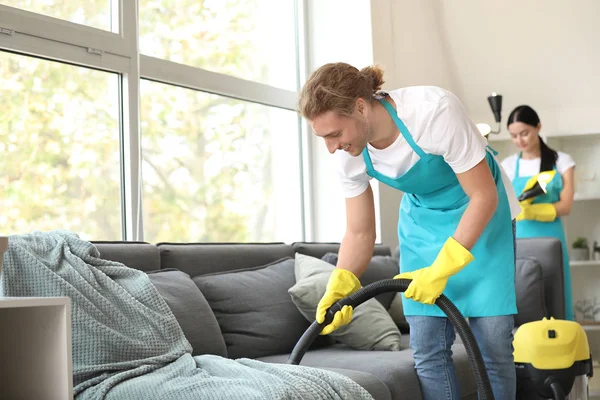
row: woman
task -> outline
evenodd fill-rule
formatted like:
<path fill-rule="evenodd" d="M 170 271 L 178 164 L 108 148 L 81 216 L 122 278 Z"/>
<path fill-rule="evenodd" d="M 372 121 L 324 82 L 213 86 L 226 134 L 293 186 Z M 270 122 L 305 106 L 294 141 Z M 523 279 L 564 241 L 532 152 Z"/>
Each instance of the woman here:
<path fill-rule="evenodd" d="M 571 280 L 568 252 L 563 225 L 560 217 L 569 214 L 573 203 L 574 195 L 574 173 L 575 163 L 572 157 L 565 153 L 556 151 L 547 146 L 539 135 L 541 124 L 537 113 L 530 106 L 522 105 L 514 109 L 509 116 L 507 124 L 513 143 L 520 149 L 519 153 L 508 157 L 502 161 L 502 165 L 512 182 L 515 192 L 520 194 L 534 182 L 539 173 L 545 171 L 557 171 L 553 179 L 547 186 L 550 190 L 545 195 L 536 197 L 532 202 L 522 203 L 523 211 L 517 218 L 516 231 L 517 238 L 524 238 L 550 236 L 560 239 L 562 243 L 564 273 L 565 315 L 566 320 L 574 320 Z"/>
<path fill-rule="evenodd" d="M 400 274 L 395 277 L 413 279 L 403 298 L 404 311 L 410 327 L 410 342 L 424 399 L 459 399 L 459 390 L 450 348 L 456 337 L 453 326 L 434 302 L 443 292 L 470 321 L 474 335 L 482 352 L 496 399 L 514 399 L 516 382 L 512 351 L 513 314 L 517 312 L 514 285 L 514 236 L 512 220 L 521 211 L 509 180 L 459 101 L 452 93 L 436 87 L 408 87 L 382 93 L 383 73 L 377 65 L 359 70 L 345 63 L 326 64 L 313 73 L 301 91 L 299 106 L 301 114 L 308 119 L 316 135 L 323 138 L 336 163 L 346 201 L 346 232 L 340 247 L 337 267 L 330 276 L 326 291 L 318 306 L 316 319 L 322 323 L 326 310 L 335 302 L 361 288 L 358 277 L 364 272 L 372 255 L 376 237 L 374 202 L 369 180 L 373 178 L 403 192 L 398 229 L 400 248 Z M 351 321 L 352 309 L 346 306 L 323 331 L 325 335 Z"/>

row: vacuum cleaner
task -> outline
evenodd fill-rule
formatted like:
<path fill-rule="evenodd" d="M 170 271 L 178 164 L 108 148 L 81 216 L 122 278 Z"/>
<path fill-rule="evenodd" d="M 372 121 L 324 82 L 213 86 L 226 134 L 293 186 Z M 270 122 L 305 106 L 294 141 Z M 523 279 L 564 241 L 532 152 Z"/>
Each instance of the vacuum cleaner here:
<path fill-rule="evenodd" d="M 513 344 L 517 383 L 517 400 L 539 400 L 543 399 L 562 400 L 588 400 L 588 378 L 593 376 L 593 365 L 586 334 L 582 327 L 577 322 L 544 318 L 540 321 L 529 322 L 520 326 L 515 334 Z M 297 342 L 288 359 L 288 364 L 298 365 L 306 352 L 325 326 L 331 323 L 336 312 L 341 310 L 343 306 L 349 305 L 355 308 L 366 301 L 380 294 L 388 292 L 404 292 L 410 283 L 411 279 L 385 279 L 363 287 L 353 294 L 340 300 L 328 309 L 323 323 L 313 322 Z M 484 363 L 478 346 L 466 320 L 452 302 L 443 294 L 434 302 L 446 315 L 459 335 L 465 347 L 476 381 L 479 400 L 493 400 L 494 396 Z"/>
<path fill-rule="evenodd" d="M 593 377 L 593 363 L 585 331 L 579 324 L 573 321 L 551 319 L 544 319 L 523 324 L 516 331 L 513 344 L 514 348 L 514 359 L 517 376 L 517 400 L 540 400 L 544 399 L 565 400 L 587 400 L 589 396 L 588 389 L 588 378 Z"/>

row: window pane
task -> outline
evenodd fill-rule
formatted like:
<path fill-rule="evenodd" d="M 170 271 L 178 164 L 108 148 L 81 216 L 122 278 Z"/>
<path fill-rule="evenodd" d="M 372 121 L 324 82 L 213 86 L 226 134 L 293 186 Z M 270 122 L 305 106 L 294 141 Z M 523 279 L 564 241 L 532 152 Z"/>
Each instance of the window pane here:
<path fill-rule="evenodd" d="M 152 242 L 169 241 L 195 242 L 200 241 L 292 241 L 301 239 L 301 195 L 297 113 L 149 81 L 142 81 L 141 88 L 143 204 L 144 218 L 144 240 Z"/>
<path fill-rule="evenodd" d="M 143 54 L 205 69 L 290 90 L 296 90 L 296 60 L 294 0 L 216 0 L 208 1 L 180 0 L 177 7 L 172 6 L 172 1 L 162 0 L 140 0 L 140 49 Z"/>
<path fill-rule="evenodd" d="M 117 0 L 87 0 L 83 1 L 79 0 L 0 0 L 0 4 L 22 9 L 28 11 L 37 13 L 60 19 L 109 31 L 113 31 L 111 26 L 112 18 L 112 11 L 117 12 L 117 6 L 113 10 L 111 6 L 113 2 L 117 5 Z M 114 32 L 118 32 L 118 26 L 115 26 Z"/>
<path fill-rule="evenodd" d="M 119 77 L 114 74 L 8 53 L 0 52 L 0 184 L 0 225 L 5 233 L 18 234 L 39 230 L 65 229 L 74 231 L 87 240 L 121 239 L 120 159 L 119 154 Z"/>

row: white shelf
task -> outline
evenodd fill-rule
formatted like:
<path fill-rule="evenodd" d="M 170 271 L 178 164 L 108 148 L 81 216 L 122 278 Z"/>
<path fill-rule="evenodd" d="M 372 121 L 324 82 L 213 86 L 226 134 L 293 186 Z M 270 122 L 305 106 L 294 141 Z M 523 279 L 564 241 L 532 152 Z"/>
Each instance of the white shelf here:
<path fill-rule="evenodd" d="M 600 267 L 600 260 L 588 260 L 584 261 L 570 261 L 569 263 L 571 267 Z"/>
<path fill-rule="evenodd" d="M 2 398 L 62 400 L 71 399 L 73 395 L 71 325 L 70 301 L 68 297 L 38 297 L 22 298 L 0 297 L 0 375 L 2 379 Z"/>
<path fill-rule="evenodd" d="M 598 193 L 575 193 L 574 197 L 574 201 L 579 201 L 596 200 L 600 200 L 600 192 Z"/>
<path fill-rule="evenodd" d="M 585 331 L 600 331 L 600 324 L 583 324 L 581 325 Z"/>

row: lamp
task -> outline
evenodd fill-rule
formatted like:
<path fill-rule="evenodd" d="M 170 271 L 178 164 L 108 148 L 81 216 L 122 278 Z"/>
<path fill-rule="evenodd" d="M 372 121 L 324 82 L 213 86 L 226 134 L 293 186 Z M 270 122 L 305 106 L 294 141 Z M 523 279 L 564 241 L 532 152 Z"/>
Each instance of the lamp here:
<path fill-rule="evenodd" d="M 498 125 L 497 130 L 493 131 L 490 127 L 490 132 L 487 134 L 492 133 L 496 134 L 500 133 L 501 127 L 501 122 L 502 100 L 502 95 L 496 94 L 494 91 L 487 99 L 492 111 L 494 115 L 495 120 Z M 488 135 L 483 135 L 486 136 Z"/>
<path fill-rule="evenodd" d="M 489 103 L 495 118 L 496 123 L 501 123 L 502 100 L 502 95 L 499 95 L 494 92 L 493 91 L 492 95 L 488 96 L 488 101 Z"/>

